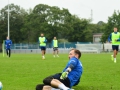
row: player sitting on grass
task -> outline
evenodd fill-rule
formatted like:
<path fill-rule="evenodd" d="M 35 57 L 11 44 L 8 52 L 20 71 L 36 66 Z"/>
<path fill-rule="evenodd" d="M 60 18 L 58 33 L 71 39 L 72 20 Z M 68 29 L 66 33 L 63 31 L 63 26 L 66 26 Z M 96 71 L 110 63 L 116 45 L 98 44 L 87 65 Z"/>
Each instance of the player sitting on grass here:
<path fill-rule="evenodd" d="M 70 59 L 67 64 L 62 73 L 58 73 L 54 75 L 52 75 L 44 79 L 43 82 L 45 84 L 39 84 L 36 86 L 36 90 L 74 90 L 70 88 L 72 88 L 72 86 L 76 86 L 80 81 L 81 76 L 83 71 L 82 65 L 79 59 L 81 56 L 81 52 L 79 50 L 75 49 L 71 49 L 69 53 L 69 59 Z"/>

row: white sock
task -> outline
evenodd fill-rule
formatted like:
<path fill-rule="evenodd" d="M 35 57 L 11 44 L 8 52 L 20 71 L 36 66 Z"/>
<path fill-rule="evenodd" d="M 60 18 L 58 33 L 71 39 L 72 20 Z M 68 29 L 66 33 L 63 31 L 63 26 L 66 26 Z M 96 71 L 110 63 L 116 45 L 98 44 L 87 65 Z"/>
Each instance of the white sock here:
<path fill-rule="evenodd" d="M 113 59 L 116 61 L 116 58 Z"/>
<path fill-rule="evenodd" d="M 44 58 L 45 58 L 45 56 L 41 56 Z"/>
<path fill-rule="evenodd" d="M 50 90 L 61 90 L 59 89 L 53 88 Z"/>
<path fill-rule="evenodd" d="M 65 90 L 69 89 L 69 88 L 65 86 L 65 85 L 61 83 L 58 87 L 61 89 Z"/>

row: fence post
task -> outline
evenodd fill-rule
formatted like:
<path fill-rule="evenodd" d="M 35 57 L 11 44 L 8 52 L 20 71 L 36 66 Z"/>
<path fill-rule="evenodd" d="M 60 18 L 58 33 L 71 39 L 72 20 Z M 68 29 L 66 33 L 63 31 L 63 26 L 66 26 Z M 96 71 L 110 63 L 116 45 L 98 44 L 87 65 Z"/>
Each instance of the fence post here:
<path fill-rule="evenodd" d="M 65 41 L 64 43 L 64 50 L 65 48 Z"/>

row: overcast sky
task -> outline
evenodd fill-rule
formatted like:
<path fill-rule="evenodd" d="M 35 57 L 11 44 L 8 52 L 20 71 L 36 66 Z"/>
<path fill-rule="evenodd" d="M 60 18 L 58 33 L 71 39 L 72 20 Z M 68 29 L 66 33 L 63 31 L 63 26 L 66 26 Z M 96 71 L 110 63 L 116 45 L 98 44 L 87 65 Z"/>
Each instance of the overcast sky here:
<path fill-rule="evenodd" d="M 80 18 L 84 18 L 88 19 L 92 17 L 90 16 L 92 16 L 93 21 L 91 22 L 96 23 L 99 21 L 107 22 L 109 16 L 113 16 L 112 15 L 115 9 L 116 10 L 120 10 L 120 0 L 5 0 L 0 0 L 0 10 L 5 7 L 8 3 L 8 1 L 9 1 L 9 4 L 14 3 L 15 5 L 19 5 L 19 6 L 24 8 L 25 9 L 33 8 L 32 9 L 37 5 L 40 4 L 46 4 L 50 6 L 58 6 L 60 8 L 65 8 L 69 10 L 71 14 L 75 14 L 79 16 Z M 91 11 L 92 9 L 92 13 Z"/>

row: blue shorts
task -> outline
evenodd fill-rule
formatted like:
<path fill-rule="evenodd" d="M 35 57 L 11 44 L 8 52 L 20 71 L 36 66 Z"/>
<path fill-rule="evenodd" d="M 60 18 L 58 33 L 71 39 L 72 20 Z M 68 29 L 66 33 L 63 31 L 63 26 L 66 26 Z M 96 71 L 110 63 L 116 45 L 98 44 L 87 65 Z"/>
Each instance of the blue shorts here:
<path fill-rule="evenodd" d="M 112 49 L 118 51 L 119 49 L 119 45 L 112 45 Z"/>
<path fill-rule="evenodd" d="M 47 77 L 43 80 L 43 83 L 47 85 L 52 85 L 50 83 L 53 79 L 57 79 L 58 80 L 65 85 L 65 86 L 70 87 L 70 82 L 69 78 L 65 78 L 64 80 L 60 79 L 60 77 L 62 73 L 57 73 L 53 75 L 51 75 Z"/>
<path fill-rule="evenodd" d="M 44 46 L 40 46 L 41 51 L 42 50 L 46 50 L 46 47 Z"/>
<path fill-rule="evenodd" d="M 53 78 L 58 80 L 64 84 L 65 86 L 70 87 L 70 82 L 69 78 L 63 79 L 65 80 L 60 79 L 60 77 L 62 73 L 58 73 L 52 76 Z"/>
<path fill-rule="evenodd" d="M 58 47 L 54 47 L 53 50 L 53 51 L 57 51 L 58 49 Z"/>

